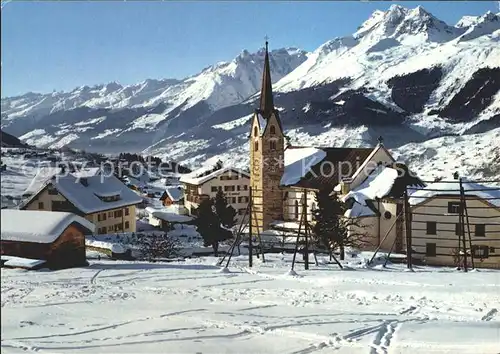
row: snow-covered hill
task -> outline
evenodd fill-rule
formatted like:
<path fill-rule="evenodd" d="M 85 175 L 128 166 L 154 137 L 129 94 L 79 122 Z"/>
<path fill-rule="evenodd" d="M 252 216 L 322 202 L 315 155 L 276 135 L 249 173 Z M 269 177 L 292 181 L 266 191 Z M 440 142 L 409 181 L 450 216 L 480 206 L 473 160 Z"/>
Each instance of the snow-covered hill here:
<path fill-rule="evenodd" d="M 270 52 L 276 104 L 292 144 L 334 146 L 372 146 L 379 135 L 383 135 L 387 146 L 398 152 L 401 158 L 419 162 L 409 153 L 432 147 L 434 163 L 445 164 L 452 149 L 475 149 L 475 141 L 483 141 L 493 152 L 474 157 L 467 164 L 467 169 L 479 170 L 492 159 L 495 149 L 500 150 L 496 128 L 500 127 L 500 14 L 487 13 L 482 16 L 465 16 L 455 25 L 446 24 L 421 7 L 410 9 L 392 4 L 387 11 L 376 11 L 351 35 L 330 40 L 311 53 L 291 48 Z M 68 144 L 74 147 L 104 152 L 143 151 L 196 165 L 211 157 L 226 157 L 234 164 L 244 166 L 248 163 L 247 140 L 249 120 L 258 100 L 264 52 L 252 54 L 245 51 L 232 61 L 214 65 L 185 80 L 147 80 L 141 84 L 125 87 L 114 83 L 102 86 L 80 88 L 71 92 L 46 95 L 31 94 L 2 100 L 2 129 L 19 136 L 30 144 L 59 147 Z M 448 173 L 446 166 L 440 166 L 444 173 Z"/>

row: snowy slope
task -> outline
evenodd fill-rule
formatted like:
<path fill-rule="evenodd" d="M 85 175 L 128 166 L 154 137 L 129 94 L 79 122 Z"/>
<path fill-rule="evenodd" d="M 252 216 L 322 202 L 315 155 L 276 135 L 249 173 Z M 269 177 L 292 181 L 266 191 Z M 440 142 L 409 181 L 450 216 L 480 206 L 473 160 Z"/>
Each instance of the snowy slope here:
<path fill-rule="evenodd" d="M 216 258 L 193 259 L 185 262 L 157 263 L 91 260 L 89 267 L 56 271 L 30 271 L 1 268 L 2 301 L 2 353 L 44 352 L 53 353 L 162 353 L 333 353 L 346 354 L 379 353 L 420 354 L 435 353 L 498 354 L 500 287 L 498 281 L 498 271 L 484 270 L 466 273 L 447 268 L 418 267 L 414 273 L 405 272 L 405 265 L 391 265 L 387 268 L 364 269 L 359 257 L 350 259 L 351 271 L 340 271 L 337 266 L 325 263 L 327 257 L 318 257 L 320 264 L 305 272 L 303 264 L 296 265 L 297 276 L 284 275 L 290 270 L 291 255 L 266 255 L 266 264 L 255 258 L 254 268 L 248 269 L 246 256 L 233 257 L 227 274 L 215 266 Z"/>

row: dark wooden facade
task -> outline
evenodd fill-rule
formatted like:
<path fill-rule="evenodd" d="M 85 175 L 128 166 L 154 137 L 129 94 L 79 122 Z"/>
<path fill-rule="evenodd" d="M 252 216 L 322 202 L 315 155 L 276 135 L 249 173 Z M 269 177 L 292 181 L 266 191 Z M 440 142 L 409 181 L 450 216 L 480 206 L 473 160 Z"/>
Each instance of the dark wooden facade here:
<path fill-rule="evenodd" d="M 85 243 L 85 238 L 84 234 L 87 230 L 77 223 L 71 223 L 64 231 L 53 243 L 40 243 L 34 242 L 1 240 L 1 255 L 12 256 L 42 260 L 46 261 L 45 267 L 52 269 L 61 269 L 88 265 L 86 260 Z"/>

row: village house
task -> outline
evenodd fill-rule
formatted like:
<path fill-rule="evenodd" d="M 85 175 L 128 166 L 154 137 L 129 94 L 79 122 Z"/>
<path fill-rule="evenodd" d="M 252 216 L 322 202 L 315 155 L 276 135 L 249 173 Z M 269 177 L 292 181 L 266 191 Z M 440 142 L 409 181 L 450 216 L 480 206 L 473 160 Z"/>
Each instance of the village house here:
<path fill-rule="evenodd" d="M 372 197 L 375 203 L 368 201 L 370 214 L 358 215 L 356 211 L 347 213 L 349 217 L 366 217 L 364 231 L 373 244 L 372 248 L 378 246 L 389 224 L 393 223 L 402 203 L 400 199 L 402 190 L 400 183 L 424 186 L 418 179 L 399 178 L 395 166 L 395 161 L 379 137 L 379 143 L 373 148 L 298 147 L 285 143 L 288 139 L 284 133 L 278 110 L 274 108 L 267 42 L 266 47 L 260 102 L 260 107 L 255 112 L 252 119 L 250 137 L 250 165 L 253 209 L 256 215 L 252 220 L 252 226 L 260 232 L 273 228 L 281 228 L 285 225 L 291 225 L 290 221 L 300 221 L 302 214 L 302 206 L 305 200 L 307 220 L 312 221 L 312 212 L 316 207 L 315 193 L 321 190 L 337 194 L 341 199 L 351 192 L 366 188 L 369 181 L 380 174 L 391 178 L 379 178 L 377 183 L 385 184 L 385 193 L 375 193 Z M 395 228 L 391 237 L 393 241 L 397 232 L 402 233 Z M 362 201 L 369 200 L 369 196 L 364 196 Z M 390 246 L 388 239 L 384 246 Z M 396 189 L 392 190 L 392 185 L 397 185 Z"/>
<path fill-rule="evenodd" d="M 432 184 L 411 194 L 409 201 L 411 206 L 412 246 L 414 257 L 423 261 L 428 265 L 457 266 L 456 257 L 463 248 L 463 240 L 461 235 L 465 234 L 465 245 L 467 250 L 469 267 L 473 256 L 475 267 L 481 267 L 500 268 L 500 186 L 492 187 L 464 180 L 462 184 L 465 200 L 465 206 L 463 207 L 460 200 L 460 180 L 444 180 Z M 460 218 L 461 210 L 465 216 L 462 229 Z"/>
<path fill-rule="evenodd" d="M 1 246 L 2 262 L 3 266 L 34 268 L 43 266 L 48 268 L 57 269 L 87 265 L 85 247 L 85 235 L 94 233 L 95 226 L 87 220 L 72 213 L 62 212 L 7 210 L 1 210 Z"/>
<path fill-rule="evenodd" d="M 85 218 L 95 225 L 97 234 L 102 234 L 122 232 L 136 232 L 136 205 L 142 202 L 142 198 L 124 185 L 119 179 L 112 175 L 96 174 L 80 176 L 76 174 L 57 174 L 51 177 L 42 184 L 39 189 L 21 204 L 19 209 L 26 210 L 37 210 L 70 212 Z"/>
<path fill-rule="evenodd" d="M 191 173 L 183 175 L 180 179 L 184 190 L 184 205 L 190 215 L 196 215 L 196 210 L 202 200 L 207 199 L 214 198 L 220 189 L 225 194 L 228 204 L 232 206 L 237 212 L 237 220 L 240 221 L 245 213 L 249 200 L 249 190 L 250 176 L 247 172 L 231 167 L 222 167 L 214 171 L 206 168 L 202 168 Z"/>
<path fill-rule="evenodd" d="M 395 163 L 385 165 L 381 164 L 375 168 L 361 184 L 354 188 L 346 188 L 346 184 L 341 184 L 340 188 L 344 187 L 347 192 L 342 198 L 348 208 L 344 216 L 356 219 L 356 225 L 351 226 L 349 232 L 359 235 L 362 242 L 360 247 L 369 249 L 379 245 L 383 251 L 393 249 L 394 252 L 404 252 L 406 232 L 405 233 L 404 194 L 408 187 L 408 194 L 416 189 L 424 188 L 426 184 L 421 180 L 402 163 Z"/>
<path fill-rule="evenodd" d="M 178 208 L 172 207 L 167 207 L 163 209 L 157 209 L 150 207 L 146 207 L 145 211 L 146 211 L 148 217 L 148 221 L 150 225 L 157 227 L 165 231 L 170 231 L 175 224 L 186 224 L 190 223 L 195 219 L 192 217 L 187 215 L 183 215 L 179 212 Z"/>
<path fill-rule="evenodd" d="M 184 203 L 184 191 L 181 186 L 173 186 L 171 187 L 167 187 L 162 195 L 161 194 L 160 201 L 161 199 L 163 205 L 165 206 L 178 205 L 183 205 Z"/>

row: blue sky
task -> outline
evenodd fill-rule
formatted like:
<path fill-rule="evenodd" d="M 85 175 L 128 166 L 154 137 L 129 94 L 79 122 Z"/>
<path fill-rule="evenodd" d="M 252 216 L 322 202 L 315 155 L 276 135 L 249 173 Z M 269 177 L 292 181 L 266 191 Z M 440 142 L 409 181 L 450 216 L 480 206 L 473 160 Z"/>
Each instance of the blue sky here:
<path fill-rule="evenodd" d="M 295 46 L 311 51 L 329 39 L 350 34 L 376 9 L 385 10 L 394 3 L 413 8 L 420 4 L 434 15 L 450 24 L 454 24 L 464 15 L 480 15 L 489 10 L 498 12 L 498 1 L 418 2 L 273 2 L 257 1 L 185 2 L 99 1 L 95 2 L 65 1 L 18 2 L 14 0 L 3 7 L 1 20 L 2 97 L 31 92 L 50 92 L 54 90 L 69 90 L 82 85 L 92 85 L 114 81 L 124 84 L 136 83 L 148 78 L 180 78 L 196 73 L 205 67 L 219 61 L 229 61 L 245 49 L 255 51 L 263 45 L 265 35 L 269 35 L 271 48 Z"/>

